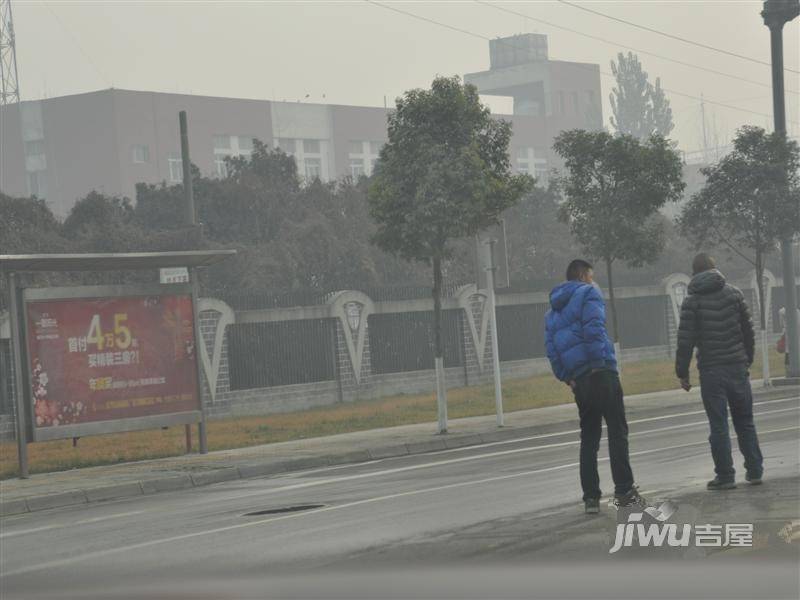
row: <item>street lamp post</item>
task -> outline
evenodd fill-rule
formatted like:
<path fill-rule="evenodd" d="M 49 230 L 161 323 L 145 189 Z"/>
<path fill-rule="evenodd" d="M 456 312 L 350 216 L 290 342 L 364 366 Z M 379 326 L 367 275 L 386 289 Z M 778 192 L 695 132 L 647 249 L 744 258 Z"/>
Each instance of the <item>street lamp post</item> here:
<path fill-rule="evenodd" d="M 786 119 L 785 114 L 783 48 L 782 33 L 785 24 L 800 15 L 800 0 L 765 0 L 761 14 L 765 24 L 770 29 L 771 41 L 774 127 L 776 133 L 786 137 Z M 800 377 L 800 337 L 798 333 L 797 302 L 795 279 L 793 269 L 792 240 L 790 236 L 781 240 L 782 267 L 786 307 L 786 351 L 790 354 L 786 377 Z"/>

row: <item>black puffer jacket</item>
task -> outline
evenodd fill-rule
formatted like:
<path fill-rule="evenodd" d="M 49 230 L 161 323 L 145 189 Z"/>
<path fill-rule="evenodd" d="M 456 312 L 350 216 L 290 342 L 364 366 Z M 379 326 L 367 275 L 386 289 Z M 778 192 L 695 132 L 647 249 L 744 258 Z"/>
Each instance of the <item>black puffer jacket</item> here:
<path fill-rule="evenodd" d="M 681 307 L 676 356 L 676 373 L 679 378 L 687 378 L 693 350 L 697 346 L 698 369 L 715 365 L 740 364 L 749 366 L 753 361 L 755 342 L 754 330 L 750 314 L 741 291 L 727 283 L 723 275 L 716 268 L 698 274 L 693 277 L 688 287 L 688 294 Z"/>

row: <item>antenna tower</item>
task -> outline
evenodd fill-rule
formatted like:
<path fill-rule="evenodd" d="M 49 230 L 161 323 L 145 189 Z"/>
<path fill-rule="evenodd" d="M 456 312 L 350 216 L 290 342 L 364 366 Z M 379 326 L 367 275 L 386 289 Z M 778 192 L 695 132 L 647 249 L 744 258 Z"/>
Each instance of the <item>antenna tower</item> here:
<path fill-rule="evenodd" d="M 11 6 L 11 0 L 0 0 L 0 77 L 2 81 L 0 91 L 0 106 L 20 102 L 16 55 L 15 38 Z"/>

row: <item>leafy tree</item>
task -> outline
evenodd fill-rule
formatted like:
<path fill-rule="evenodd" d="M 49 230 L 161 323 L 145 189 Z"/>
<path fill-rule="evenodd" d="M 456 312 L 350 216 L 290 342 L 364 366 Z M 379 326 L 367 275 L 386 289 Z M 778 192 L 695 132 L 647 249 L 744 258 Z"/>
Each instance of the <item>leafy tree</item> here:
<path fill-rule="evenodd" d="M 0 192 L 0 254 L 19 254 L 42 253 L 63 251 L 68 244 L 61 235 L 60 224 L 47 205 L 45 201 L 33 198 L 16 198 L 8 196 Z"/>
<path fill-rule="evenodd" d="M 668 136 L 674 128 L 674 126 L 670 104 L 661 85 L 661 80 L 657 76 L 654 86 L 650 86 L 650 101 L 647 110 L 647 122 L 652 128 L 651 133 L 656 133 L 664 137 Z"/>
<path fill-rule="evenodd" d="M 561 219 L 569 224 L 570 230 L 588 255 L 602 260 L 607 268 L 614 341 L 618 341 L 618 323 L 614 293 L 613 264 L 621 259 L 634 268 L 654 262 L 663 249 L 665 236 L 663 221 L 657 211 L 668 202 L 679 199 L 684 188 L 681 161 L 677 153 L 663 137 L 655 135 L 643 143 L 629 135 L 613 136 L 606 132 L 587 132 L 582 129 L 562 132 L 555 140 L 554 149 L 564 159 L 567 172 L 559 181 L 566 198 L 561 207 Z"/>
<path fill-rule="evenodd" d="M 368 197 L 370 213 L 378 226 L 372 240 L 383 250 L 409 260 L 431 264 L 433 269 L 434 345 L 440 432 L 446 432 L 446 409 L 441 322 L 442 264 L 452 253 L 452 240 L 472 235 L 496 222 L 501 213 L 519 200 L 532 183 L 527 175 L 511 175 L 508 153 L 511 128 L 509 123 L 491 118 L 489 109 L 481 104 L 475 86 L 462 84 L 458 77 L 437 77 L 429 90 L 417 89 L 406 92 L 396 103 L 396 110 L 389 114 L 389 140 L 381 151 L 376 173 L 370 186 Z"/>
<path fill-rule="evenodd" d="M 74 240 L 94 251 L 117 251 L 128 245 L 128 236 L 124 235 L 123 230 L 131 224 L 133 217 L 133 207 L 127 198 L 109 197 L 92 190 L 86 197 L 77 201 L 73 206 L 63 225 L 63 234 L 69 239 Z"/>
<path fill-rule="evenodd" d="M 536 187 L 515 206 L 506 211 L 503 216 L 505 220 L 510 277 L 513 282 L 538 282 L 542 284 L 562 278 L 566 263 L 565 258 L 576 253 L 577 247 L 571 238 L 568 226 L 559 220 L 559 197 L 557 187 L 553 185 L 548 188 Z"/>
<path fill-rule="evenodd" d="M 617 133 L 629 135 L 639 139 L 645 139 L 655 133 L 667 137 L 674 127 L 670 104 L 661 87 L 660 78 L 656 78 L 655 87 L 651 84 L 636 54 L 628 51 L 628 55 L 619 52 L 617 63 L 611 62 L 612 73 L 616 79 L 616 85 L 609 96 L 612 109 L 611 124 Z"/>
<path fill-rule="evenodd" d="M 761 330 L 766 330 L 763 275 L 766 261 L 780 239 L 800 233 L 800 145 L 776 133 L 767 134 L 764 129 L 747 125 L 737 132 L 732 151 L 715 164 L 702 170 L 707 179 L 705 186 L 686 204 L 678 220 L 681 231 L 699 247 L 715 244 L 725 245 L 755 268 L 759 297 Z"/>

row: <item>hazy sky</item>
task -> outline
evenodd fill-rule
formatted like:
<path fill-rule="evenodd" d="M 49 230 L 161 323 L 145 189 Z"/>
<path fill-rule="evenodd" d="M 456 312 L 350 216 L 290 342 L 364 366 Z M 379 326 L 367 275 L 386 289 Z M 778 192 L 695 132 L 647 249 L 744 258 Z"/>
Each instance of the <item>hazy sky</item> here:
<path fill-rule="evenodd" d="M 310 97 L 304 101 L 381 106 L 411 87 L 428 86 L 433 77 L 488 69 L 488 41 L 361 1 L 272 2 L 268 1 L 54 0 L 12 0 L 16 30 L 20 85 L 23 100 L 91 91 L 108 87 L 293 101 Z M 609 62 L 624 45 L 769 84 L 770 67 L 698 48 L 599 17 L 555 1 L 496 2 L 495 7 L 470 1 L 382 2 L 384 4 L 488 38 L 532 31 L 549 35 L 550 58 L 599 63 L 602 71 L 610 72 Z M 769 34 L 760 17 L 761 1 L 683 1 L 627 0 L 585 3 L 593 9 L 769 63 Z M 639 54 L 652 79 L 660 75 L 664 88 L 771 115 L 771 89 Z M 676 128 L 672 135 L 687 152 L 703 147 L 700 101 L 670 93 Z M 727 143 L 738 126 L 749 123 L 772 127 L 772 118 L 705 104 L 708 143 Z M 790 133 L 798 135 L 800 76 L 786 72 L 787 106 Z M 800 69 L 800 19 L 785 28 L 784 41 L 786 67 Z M 610 45 L 533 21 L 534 17 L 617 42 Z M 611 79 L 603 76 L 604 118 L 608 121 Z M 505 99 L 488 99 L 494 110 L 510 113 L 511 102 Z M 497 6 L 527 14 L 530 20 L 500 11 Z"/>

